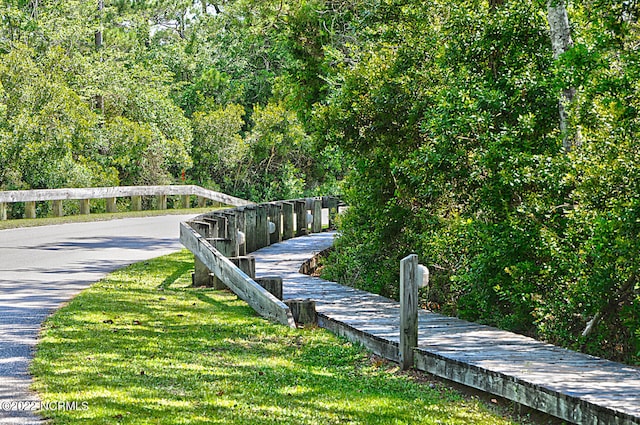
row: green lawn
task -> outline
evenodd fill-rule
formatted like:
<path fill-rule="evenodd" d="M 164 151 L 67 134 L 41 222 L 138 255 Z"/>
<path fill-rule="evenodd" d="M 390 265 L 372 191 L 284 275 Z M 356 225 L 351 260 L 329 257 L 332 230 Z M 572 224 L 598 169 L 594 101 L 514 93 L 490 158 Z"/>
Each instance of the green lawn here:
<path fill-rule="evenodd" d="M 192 257 L 187 251 L 132 266 L 117 272 L 80 294 L 45 323 L 32 368 L 35 379 L 34 387 L 45 402 L 86 402 L 87 409 L 47 411 L 44 416 L 52 418 L 54 424 L 413 424 L 511 424 L 484 404 L 439 384 L 422 384 L 403 374 L 392 364 L 376 360 L 365 350 L 321 329 L 291 329 L 262 320 L 244 303 L 228 292 L 189 288 Z"/>

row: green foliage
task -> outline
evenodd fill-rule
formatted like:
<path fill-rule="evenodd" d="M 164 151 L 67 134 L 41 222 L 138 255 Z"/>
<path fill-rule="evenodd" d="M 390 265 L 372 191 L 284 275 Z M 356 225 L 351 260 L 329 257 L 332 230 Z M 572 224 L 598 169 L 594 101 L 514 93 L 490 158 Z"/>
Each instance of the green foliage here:
<path fill-rule="evenodd" d="M 342 220 L 342 236 L 328 273 L 342 281 L 393 296 L 397 293 L 398 259 L 414 251 L 432 268 L 432 285 L 424 300 L 430 307 L 620 360 L 638 362 L 639 344 L 637 237 L 639 233 L 637 163 L 638 100 L 637 33 L 637 10 L 621 10 L 621 5 L 570 9 L 577 45 L 555 63 L 552 59 L 543 4 L 471 2 L 406 2 L 382 3 L 361 12 L 365 18 L 362 41 L 333 55 L 340 60 L 332 79 L 327 103 L 316 107 L 317 121 L 327 138 L 340 145 L 356 161 L 345 185 L 345 196 L 351 207 Z M 558 125 L 558 99 L 561 91 L 574 87 L 579 93 L 570 111 L 571 131 L 583 144 L 568 155 L 562 151 Z"/>

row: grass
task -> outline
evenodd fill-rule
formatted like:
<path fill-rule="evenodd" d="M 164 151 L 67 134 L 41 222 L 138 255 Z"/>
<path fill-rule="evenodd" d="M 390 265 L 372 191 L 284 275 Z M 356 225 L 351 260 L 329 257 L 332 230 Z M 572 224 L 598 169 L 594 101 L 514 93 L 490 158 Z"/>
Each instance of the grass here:
<path fill-rule="evenodd" d="M 87 215 L 72 215 L 60 217 L 51 217 L 31 219 L 15 219 L 0 221 L 0 230 L 51 225 L 69 223 L 103 221 L 123 218 L 140 217 L 146 217 L 166 215 L 199 215 L 217 209 L 217 207 L 206 207 L 204 208 L 176 209 L 135 211 L 111 213 L 94 213 Z"/>
<path fill-rule="evenodd" d="M 442 384 L 416 382 L 410 375 L 399 373 L 394 365 L 374 358 L 365 350 L 319 328 L 291 329 L 262 320 L 243 302 L 230 292 L 190 288 L 191 254 L 183 252 L 130 266 L 110 275 L 79 295 L 45 322 L 31 371 L 35 377 L 34 387 L 45 402 L 86 402 L 87 409 L 45 411 L 54 424 L 443 424 L 513 424 L 477 399 L 466 397 Z"/>

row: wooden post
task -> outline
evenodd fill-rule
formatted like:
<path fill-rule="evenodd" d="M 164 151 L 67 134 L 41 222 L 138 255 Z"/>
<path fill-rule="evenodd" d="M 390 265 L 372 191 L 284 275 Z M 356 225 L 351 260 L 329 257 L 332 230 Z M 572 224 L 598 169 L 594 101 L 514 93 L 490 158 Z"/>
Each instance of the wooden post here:
<path fill-rule="evenodd" d="M 282 235 L 282 239 L 285 240 L 290 239 L 294 237 L 294 205 L 289 202 L 282 202 L 282 218 L 283 224 Z"/>
<path fill-rule="evenodd" d="M 0 202 L 0 221 L 8 220 L 7 219 L 7 210 L 6 203 L 2 202 Z"/>
<path fill-rule="evenodd" d="M 209 232 L 207 236 L 207 237 L 216 238 L 224 237 L 224 235 L 221 235 L 219 229 L 219 223 L 217 218 L 213 217 L 205 217 L 207 216 L 201 218 L 203 222 L 208 224 L 209 226 Z"/>
<path fill-rule="evenodd" d="M 113 197 L 109 198 L 106 198 L 106 212 L 109 213 L 116 213 L 117 211 L 117 198 Z"/>
<path fill-rule="evenodd" d="M 247 256 L 246 241 L 246 228 L 245 221 L 246 223 L 245 214 L 245 207 L 239 207 L 235 209 L 236 213 L 237 222 L 236 223 L 236 227 L 237 231 L 242 232 L 244 236 L 244 240 L 243 243 L 238 242 L 238 256 Z"/>
<path fill-rule="evenodd" d="M 184 210 L 185 209 L 191 208 L 190 195 L 182 195 L 181 198 L 181 206 Z"/>
<path fill-rule="evenodd" d="M 256 248 L 259 249 L 269 245 L 268 217 L 268 206 L 262 204 L 257 206 L 256 213 L 257 213 L 256 220 L 256 226 L 255 230 L 256 236 Z"/>
<path fill-rule="evenodd" d="M 233 257 L 234 241 L 229 239 L 217 238 L 207 239 L 210 244 L 223 255 L 227 257 Z M 212 284 L 213 288 L 219 290 L 227 288 L 226 284 L 220 279 L 219 279 L 215 274 L 212 278 Z"/>
<path fill-rule="evenodd" d="M 235 257 L 239 256 L 239 242 L 237 232 L 237 218 L 236 214 L 234 210 L 231 210 L 223 214 L 227 219 L 227 233 L 226 237 L 232 241 L 232 252 L 228 257 Z"/>
<path fill-rule="evenodd" d="M 218 235 L 212 235 L 211 229 L 211 225 L 209 222 L 205 221 L 194 221 L 196 220 L 188 222 L 188 225 L 194 229 L 197 233 L 206 238 L 210 237 L 214 237 Z"/>
<path fill-rule="evenodd" d="M 322 199 L 315 199 L 313 202 L 313 212 L 312 233 L 318 233 L 322 232 Z"/>
<path fill-rule="evenodd" d="M 29 202 L 25 202 L 25 218 L 30 219 L 35 219 L 36 217 L 36 205 L 35 201 L 27 201 Z"/>
<path fill-rule="evenodd" d="M 207 199 L 203 197 L 199 196 L 198 197 L 198 206 L 199 208 L 203 208 L 205 207 L 207 203 Z"/>
<path fill-rule="evenodd" d="M 142 197 L 138 195 L 135 195 L 131 197 L 131 210 L 134 211 L 141 211 L 142 209 Z"/>
<path fill-rule="evenodd" d="M 54 217 L 62 217 L 64 214 L 63 204 L 62 200 L 56 200 L 52 201 L 52 212 Z"/>
<path fill-rule="evenodd" d="M 290 308 L 291 312 L 296 324 L 317 324 L 317 318 L 315 301 L 308 299 L 303 300 L 288 300 L 284 302 Z"/>
<path fill-rule="evenodd" d="M 400 261 L 400 337 L 399 356 L 401 369 L 406 370 L 414 366 L 413 351 L 418 343 L 418 258 L 416 254 L 411 254 Z"/>
<path fill-rule="evenodd" d="M 275 231 L 272 233 L 270 233 L 270 243 L 274 244 L 282 241 L 282 205 L 274 203 L 269 205 L 269 219 L 275 226 Z"/>
<path fill-rule="evenodd" d="M 283 281 L 282 277 L 278 276 L 266 276 L 254 279 L 256 283 L 257 283 L 264 288 L 278 299 L 283 301 Z"/>
<path fill-rule="evenodd" d="M 194 272 L 192 275 L 192 286 L 197 287 L 205 286 L 206 287 L 211 287 L 212 285 L 211 271 L 207 268 L 205 264 L 196 257 L 194 256 L 195 267 L 194 268 Z"/>
<path fill-rule="evenodd" d="M 257 211 L 255 207 L 253 206 L 245 208 L 245 224 L 246 232 L 245 230 L 246 240 L 246 254 L 253 252 L 257 249 L 256 236 L 256 227 Z"/>
<path fill-rule="evenodd" d="M 251 256 L 239 256 L 237 257 L 230 257 L 229 260 L 237 267 L 248 276 L 253 279 L 255 279 L 255 257 Z"/>
<path fill-rule="evenodd" d="M 90 213 L 90 200 L 88 199 L 84 199 L 80 200 L 80 214 L 85 215 L 91 214 Z"/>
<path fill-rule="evenodd" d="M 158 195 L 157 198 L 157 209 L 160 210 L 166 210 L 167 208 L 167 195 Z"/>
<path fill-rule="evenodd" d="M 307 213 L 306 204 L 306 200 L 294 200 L 294 206 L 296 221 L 296 236 L 303 236 L 308 234 Z"/>

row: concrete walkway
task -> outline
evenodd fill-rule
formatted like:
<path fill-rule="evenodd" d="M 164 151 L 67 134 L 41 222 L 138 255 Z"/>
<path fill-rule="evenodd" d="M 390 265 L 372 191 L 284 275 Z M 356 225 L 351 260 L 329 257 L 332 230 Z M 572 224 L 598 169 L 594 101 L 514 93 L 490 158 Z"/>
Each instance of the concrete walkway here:
<path fill-rule="evenodd" d="M 421 310 L 419 316 L 419 347 L 415 352 L 417 368 L 447 379 L 509 399 L 568 421 L 579 424 L 625 425 L 640 424 L 640 369 L 578 353 L 543 343 L 527 337 Z M 251 254 L 256 257 L 256 276 L 279 275 L 283 277 L 284 299 L 315 299 L 320 325 L 338 334 L 363 344 L 378 354 L 397 361 L 399 336 L 399 303 L 383 297 L 301 274 L 298 270 L 304 261 L 332 244 L 334 235 L 328 233 L 321 233 L 290 240 L 261 249 Z"/>
<path fill-rule="evenodd" d="M 122 219 L 118 220 L 5 230 L 0 231 L 0 424 L 42 424 L 40 417 L 31 411 L 18 410 L 18 401 L 38 401 L 37 396 L 29 391 L 31 380 L 28 369 L 41 324 L 52 312 L 79 292 L 111 272 L 126 265 L 181 250 L 182 246 L 179 242 L 179 223 L 191 217 L 182 215 Z M 29 409 L 36 404 L 28 404 Z"/>

